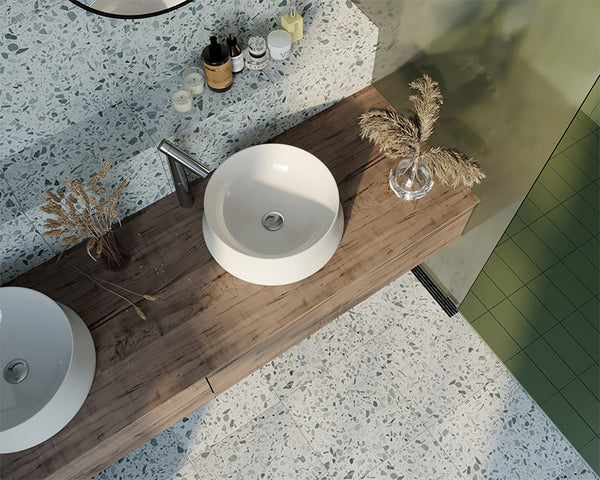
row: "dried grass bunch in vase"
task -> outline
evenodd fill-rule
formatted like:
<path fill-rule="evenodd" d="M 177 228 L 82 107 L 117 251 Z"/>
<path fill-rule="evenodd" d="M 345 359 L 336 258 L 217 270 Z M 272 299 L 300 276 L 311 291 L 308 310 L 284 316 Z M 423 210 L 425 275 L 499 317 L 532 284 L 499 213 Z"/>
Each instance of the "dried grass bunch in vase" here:
<path fill-rule="evenodd" d="M 128 264 L 129 256 L 122 250 L 113 228 L 114 222 L 121 222 L 117 216 L 116 204 L 119 196 L 127 185 L 127 181 L 123 181 L 113 193 L 108 195 L 102 183 L 105 179 L 110 169 L 109 161 L 104 161 L 102 168 L 93 178 L 88 190 L 80 179 L 67 182 L 67 190 L 58 190 L 56 194 L 50 191 L 45 192 L 49 198 L 41 208 L 43 212 L 55 216 L 45 221 L 44 226 L 46 230 L 44 235 L 50 237 L 62 237 L 61 242 L 67 243 L 66 248 L 77 244 L 87 238 L 86 248 L 88 255 L 95 261 L 100 257 L 110 270 L 117 271 L 122 270 Z"/>
<path fill-rule="evenodd" d="M 383 154 L 400 160 L 390 171 L 389 182 L 390 188 L 401 198 L 415 201 L 426 195 L 433 185 L 434 177 L 444 184 L 455 187 L 462 184 L 469 187 L 486 177 L 480 165 L 466 154 L 454 148 L 428 148 L 425 143 L 433 133 L 433 126 L 438 118 L 443 99 L 437 83 L 425 75 L 408 85 L 419 92 L 409 97 L 414 107 L 409 116 L 402 115 L 393 110 L 376 108 L 370 110 L 360 116 L 361 137 L 370 141 L 377 145 Z"/>

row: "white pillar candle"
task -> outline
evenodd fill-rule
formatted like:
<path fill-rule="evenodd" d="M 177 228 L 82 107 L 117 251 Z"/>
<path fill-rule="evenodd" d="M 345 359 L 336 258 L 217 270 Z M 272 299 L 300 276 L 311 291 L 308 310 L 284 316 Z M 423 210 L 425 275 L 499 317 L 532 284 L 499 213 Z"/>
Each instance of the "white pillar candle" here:
<path fill-rule="evenodd" d="M 192 93 L 190 88 L 185 85 L 179 85 L 172 90 L 171 95 L 172 102 L 176 111 L 183 113 L 187 112 L 192 109 L 193 104 L 192 101 Z"/>
<path fill-rule="evenodd" d="M 191 90 L 193 95 L 197 95 L 202 93 L 204 89 L 204 78 L 199 67 L 189 67 L 184 70 L 182 75 L 184 82 Z"/>

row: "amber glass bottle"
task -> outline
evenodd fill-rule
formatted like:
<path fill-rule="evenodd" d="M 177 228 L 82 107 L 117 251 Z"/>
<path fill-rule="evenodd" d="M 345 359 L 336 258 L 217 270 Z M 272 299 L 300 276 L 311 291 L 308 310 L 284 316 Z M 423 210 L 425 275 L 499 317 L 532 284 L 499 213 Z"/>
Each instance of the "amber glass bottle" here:
<path fill-rule="evenodd" d="M 242 49 L 238 43 L 236 37 L 230 34 L 226 41 L 227 45 L 229 49 L 231 65 L 231 69 L 234 74 L 240 73 L 244 68 L 245 64 Z"/>
<path fill-rule="evenodd" d="M 207 85 L 214 91 L 219 92 L 227 91 L 231 86 L 233 82 L 229 50 L 226 46 L 218 43 L 216 36 L 210 36 L 211 43 L 203 49 L 202 56 L 204 65 L 206 81 Z"/>

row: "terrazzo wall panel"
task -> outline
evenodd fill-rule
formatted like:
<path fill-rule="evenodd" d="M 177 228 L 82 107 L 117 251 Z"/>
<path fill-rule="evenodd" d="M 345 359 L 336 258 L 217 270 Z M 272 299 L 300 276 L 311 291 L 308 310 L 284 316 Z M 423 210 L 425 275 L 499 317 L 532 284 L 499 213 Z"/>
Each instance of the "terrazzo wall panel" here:
<path fill-rule="evenodd" d="M 171 179 L 165 161 L 154 146 L 165 136 L 213 168 L 238 149 L 263 142 L 371 83 L 377 36 L 377 28 L 349 1 L 295 2 L 304 18 L 305 37 L 295 45 L 290 60 L 272 63 L 262 72 L 247 71 L 235 76 L 233 89 L 220 95 L 207 89 L 194 102 L 193 111 L 178 115 L 169 104 L 168 92 L 186 66 L 200 63 L 200 51 L 214 33 L 222 39 L 230 32 L 236 33 L 243 46 L 251 35 L 264 35 L 278 27 L 279 16 L 285 12 L 287 0 L 212 0 L 192 3 L 163 16 L 137 20 L 119 20 L 93 15 L 67 2 L 44 0 L 33 2 L 0 2 L 0 7 L 8 14 L 0 19 L 4 34 L 0 39 L 0 127 L 4 136 L 0 140 L 0 242 L 1 248 L 0 285 L 62 251 L 62 243 L 41 235 L 46 215 L 38 209 L 45 199 L 45 190 L 55 190 L 72 178 L 90 179 L 99 169 L 103 159 L 109 159 L 112 166 L 107 185 L 112 188 L 125 179 L 130 183 L 118 202 L 120 217 L 127 216 L 172 192 Z"/>

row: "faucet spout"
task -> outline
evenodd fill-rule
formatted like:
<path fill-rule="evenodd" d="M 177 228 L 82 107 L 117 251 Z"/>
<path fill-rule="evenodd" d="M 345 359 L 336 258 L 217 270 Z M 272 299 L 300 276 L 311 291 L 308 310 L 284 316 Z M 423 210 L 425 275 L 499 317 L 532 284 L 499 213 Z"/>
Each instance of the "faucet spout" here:
<path fill-rule="evenodd" d="M 157 149 L 166 155 L 168 160 L 176 191 L 180 205 L 185 208 L 193 206 L 194 200 L 185 170 L 188 169 L 202 178 L 206 178 L 211 170 L 205 165 L 199 162 L 164 138 L 159 144 Z"/>

